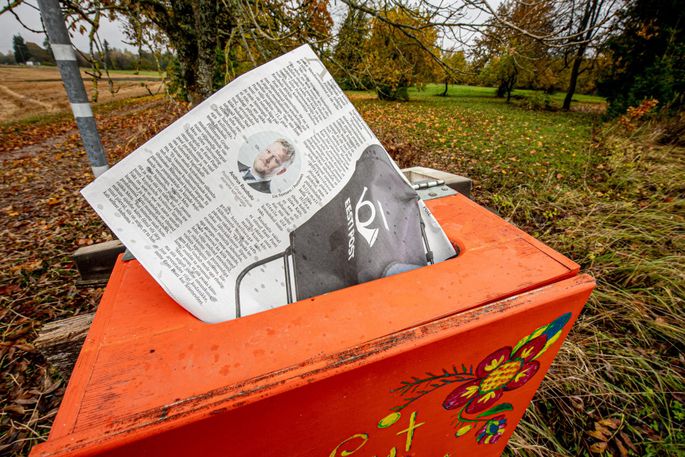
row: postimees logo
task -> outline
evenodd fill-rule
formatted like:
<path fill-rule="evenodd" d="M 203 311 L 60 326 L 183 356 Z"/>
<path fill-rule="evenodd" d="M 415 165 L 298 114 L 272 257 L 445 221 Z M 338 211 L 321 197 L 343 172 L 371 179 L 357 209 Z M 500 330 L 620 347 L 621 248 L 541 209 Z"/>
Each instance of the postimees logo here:
<path fill-rule="evenodd" d="M 369 189 L 365 186 L 360 197 L 355 206 L 354 215 L 354 226 L 370 247 L 373 247 L 379 235 L 380 228 L 384 228 L 388 232 L 389 228 L 380 200 L 373 201 L 364 199 L 368 190 Z M 348 230 L 348 261 L 354 257 L 355 245 L 354 233 L 352 229 L 352 224 L 351 203 L 349 198 L 345 201 Z M 380 217 L 376 217 L 380 214 Z"/>

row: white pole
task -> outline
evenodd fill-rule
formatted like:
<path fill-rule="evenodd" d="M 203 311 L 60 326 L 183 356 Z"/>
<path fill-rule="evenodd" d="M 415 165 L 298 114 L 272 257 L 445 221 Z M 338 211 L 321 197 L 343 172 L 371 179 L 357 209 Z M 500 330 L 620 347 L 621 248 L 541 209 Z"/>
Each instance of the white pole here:
<path fill-rule="evenodd" d="M 51 48 L 62 78 L 74 116 L 90 162 L 93 173 L 96 177 L 106 171 L 109 167 L 100 138 L 77 62 L 76 55 L 72 46 L 60 8 L 58 0 L 38 0 L 40 11 L 49 39 Z"/>

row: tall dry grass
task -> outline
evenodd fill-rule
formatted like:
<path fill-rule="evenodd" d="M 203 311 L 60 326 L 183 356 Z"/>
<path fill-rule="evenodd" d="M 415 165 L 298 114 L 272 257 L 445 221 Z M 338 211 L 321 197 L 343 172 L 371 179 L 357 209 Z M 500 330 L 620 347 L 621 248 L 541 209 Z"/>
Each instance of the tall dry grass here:
<path fill-rule="evenodd" d="M 505 216 L 581 264 L 582 269 L 597 278 L 597 287 L 573 331 L 561 351 L 509 445 L 507 452 L 512 455 L 611 455 L 670 456 L 685 455 L 685 356 L 685 328 L 685 148 L 658 144 L 659 128 L 657 121 L 651 121 L 629 134 L 618 124 L 605 126 L 592 145 L 594 152 L 582 179 L 566 187 L 520 185 L 513 193 L 488 195 L 493 205 Z"/>

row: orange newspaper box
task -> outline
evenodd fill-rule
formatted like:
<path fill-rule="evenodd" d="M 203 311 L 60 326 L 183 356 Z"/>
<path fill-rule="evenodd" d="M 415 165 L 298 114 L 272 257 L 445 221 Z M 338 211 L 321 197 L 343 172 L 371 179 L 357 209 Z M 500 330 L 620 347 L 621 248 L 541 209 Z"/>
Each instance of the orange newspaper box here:
<path fill-rule="evenodd" d="M 204 324 L 173 302 L 136 261 L 118 261 L 76 365 L 48 440 L 33 449 L 31 456 L 134 456 L 138 455 L 219 456 L 494 456 L 500 455 L 593 288 L 593 278 L 580 274 L 578 265 L 459 194 L 426 202 L 461 253 L 457 258 L 409 272 L 355 286 L 221 324 Z"/>

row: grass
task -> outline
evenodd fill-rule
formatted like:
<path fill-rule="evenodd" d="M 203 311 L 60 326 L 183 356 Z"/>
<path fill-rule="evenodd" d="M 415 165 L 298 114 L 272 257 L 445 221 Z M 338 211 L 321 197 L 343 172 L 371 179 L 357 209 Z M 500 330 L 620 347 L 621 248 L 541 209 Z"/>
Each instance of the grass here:
<path fill-rule="evenodd" d="M 459 85 L 449 85 L 448 97 L 469 98 L 475 98 L 482 97 L 492 101 L 495 89 L 490 87 Z M 427 95 L 440 94 L 444 91 L 444 85 L 436 84 L 428 84 L 423 90 L 419 91 L 415 88 L 409 88 L 410 97 L 417 98 L 422 98 Z M 578 94 L 574 94 L 573 100 L 582 103 L 605 104 L 604 98 L 596 95 Z M 531 96 L 539 93 L 538 91 L 523 89 L 515 89 L 512 93 L 513 97 L 522 96 Z M 554 101 L 559 103 L 559 107 L 564 99 L 566 94 L 563 92 L 556 92 L 550 96 Z"/>
<path fill-rule="evenodd" d="M 137 73 L 133 70 L 125 70 L 109 69 L 109 73 L 112 75 L 122 75 L 141 76 L 145 76 L 152 77 L 158 79 L 164 76 L 165 72 L 162 72 L 162 74 L 155 70 L 141 70 Z"/>
<path fill-rule="evenodd" d="M 435 167 L 456 169 L 479 177 L 477 184 L 493 192 L 511 184 L 511 174 L 529 182 L 559 175 L 561 179 L 579 179 L 593 160 L 593 151 L 586 146 L 598 117 L 584 112 L 561 112 L 531 111 L 495 98 L 491 88 L 457 86 L 450 89 L 449 97 L 436 97 L 442 87 L 429 85 L 423 92 L 410 91 L 411 102 L 400 104 L 376 101 L 371 93 L 351 93 L 352 101 L 357 101 L 364 117 L 369 119 L 375 132 L 383 139 L 416 145 L 429 154 L 421 160 L 430 161 Z"/>
<path fill-rule="evenodd" d="M 26 117 L 20 119 L 4 120 L 0 120 L 0 129 L 5 128 L 21 128 L 30 125 L 36 125 L 53 123 L 63 121 L 70 119 L 73 119 L 73 114 L 69 111 L 62 111 L 47 113 L 32 114 Z"/>
<path fill-rule="evenodd" d="M 2 65 L 3 68 L 10 68 L 22 71 L 27 75 L 31 75 L 31 72 L 54 71 L 56 76 L 59 77 L 56 65 L 46 64 L 34 66 L 18 65 Z M 131 70 L 109 69 L 109 73 L 112 75 L 126 75 L 143 77 L 147 76 L 158 80 L 160 77 L 165 75 L 163 71 L 161 76 L 159 72 L 155 70 L 141 70 L 136 73 L 135 70 Z M 89 72 L 93 70 L 89 67 L 80 67 L 83 76 L 86 77 L 85 72 Z"/>
<path fill-rule="evenodd" d="M 502 216 L 581 264 L 583 270 L 597 278 L 598 286 L 506 450 L 508 455 L 641 455 L 670 456 L 685 455 L 685 371 L 684 346 L 685 248 L 685 150 L 655 143 L 656 119 L 631 133 L 618 124 L 601 124 L 596 113 L 531 111 L 493 97 L 493 89 L 452 87 L 448 97 L 436 97 L 442 87 L 429 85 L 424 92 L 411 92 L 412 101 L 402 104 L 379 102 L 370 94 L 349 94 L 369 123 L 402 166 L 423 165 L 470 176 L 476 182 L 475 200 L 496 209 Z M 597 97 L 577 97 L 584 104 L 603 104 Z"/>
<path fill-rule="evenodd" d="M 137 73 L 133 70 L 127 70 L 109 69 L 109 73 L 115 75 L 147 76 L 156 78 L 160 78 L 160 73 L 155 70 L 141 70 Z M 53 64 L 44 64 L 42 65 L 33 66 L 19 65 L 2 65 L 6 68 L 14 68 L 18 70 L 25 70 L 30 72 L 34 70 L 38 71 L 43 70 L 57 70 L 57 66 Z M 91 71 L 91 67 L 81 67 L 81 72 Z"/>

